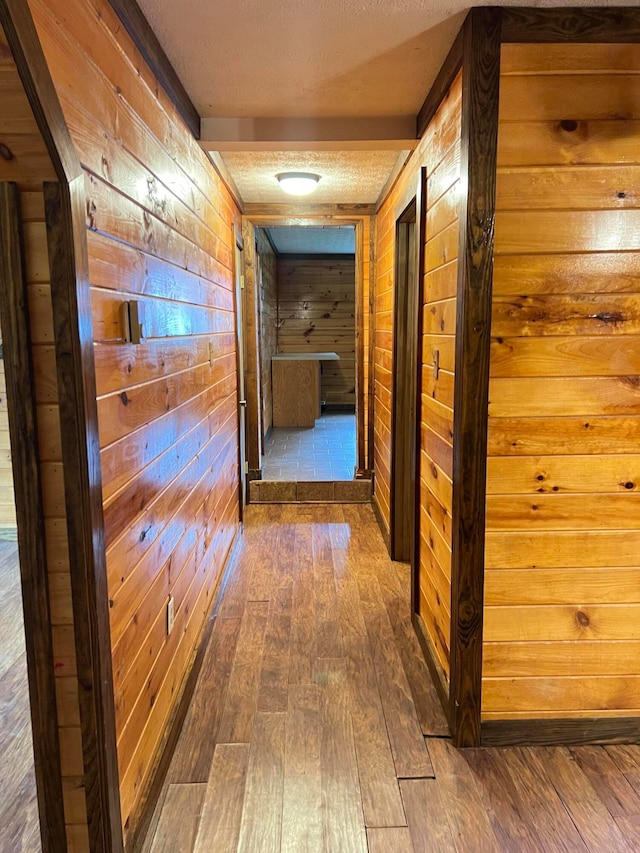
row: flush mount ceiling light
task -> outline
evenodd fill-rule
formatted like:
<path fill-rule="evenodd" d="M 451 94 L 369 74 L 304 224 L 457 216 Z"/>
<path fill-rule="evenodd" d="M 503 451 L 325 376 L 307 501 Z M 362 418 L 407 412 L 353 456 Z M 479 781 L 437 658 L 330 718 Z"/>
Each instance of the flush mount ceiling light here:
<path fill-rule="evenodd" d="M 287 172 L 276 175 L 277 180 L 284 191 L 291 195 L 300 196 L 308 195 L 315 190 L 320 179 L 320 175 L 304 172 Z"/>

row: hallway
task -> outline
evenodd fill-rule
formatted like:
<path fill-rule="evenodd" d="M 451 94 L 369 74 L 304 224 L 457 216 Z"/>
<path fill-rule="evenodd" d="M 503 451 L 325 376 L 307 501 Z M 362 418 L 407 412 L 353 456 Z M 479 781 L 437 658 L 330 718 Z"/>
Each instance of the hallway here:
<path fill-rule="evenodd" d="M 525 748 L 455 751 L 446 735 L 445 723 L 409 620 L 408 566 L 390 562 L 370 506 L 352 505 L 266 505 L 247 508 L 245 534 L 219 608 L 195 692 L 144 848 L 152 853 L 304 851 L 402 853 L 429 851 L 627 851 L 640 849 L 640 747 Z"/>

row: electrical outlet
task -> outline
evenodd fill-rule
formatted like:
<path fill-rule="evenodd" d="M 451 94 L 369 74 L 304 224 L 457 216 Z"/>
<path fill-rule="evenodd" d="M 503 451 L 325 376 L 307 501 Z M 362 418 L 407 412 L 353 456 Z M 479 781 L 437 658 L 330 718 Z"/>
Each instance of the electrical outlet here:
<path fill-rule="evenodd" d="M 167 635 L 171 634 L 173 628 L 175 617 L 175 602 L 173 596 L 170 596 L 167 605 Z"/>

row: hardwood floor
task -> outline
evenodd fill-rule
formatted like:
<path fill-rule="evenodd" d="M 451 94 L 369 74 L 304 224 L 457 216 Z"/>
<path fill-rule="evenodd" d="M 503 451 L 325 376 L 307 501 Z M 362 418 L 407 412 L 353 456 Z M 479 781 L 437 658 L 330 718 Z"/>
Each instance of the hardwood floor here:
<path fill-rule="evenodd" d="M 429 853 L 497 851 L 629 851 L 640 849 L 640 747 L 523 748 L 457 751 L 452 747 L 441 711 L 409 621 L 409 579 L 407 565 L 390 562 L 369 505 L 264 505 L 248 507 L 243 544 L 221 603 L 194 696 L 143 850 L 152 853 L 225 853 L 229 851 L 307 853 Z"/>
<path fill-rule="evenodd" d="M 0 624 L 0 850 L 4 853 L 35 853 L 41 849 L 35 783 L 23 619 L 17 542 L 0 539 L 0 587 L 1 593 Z"/>

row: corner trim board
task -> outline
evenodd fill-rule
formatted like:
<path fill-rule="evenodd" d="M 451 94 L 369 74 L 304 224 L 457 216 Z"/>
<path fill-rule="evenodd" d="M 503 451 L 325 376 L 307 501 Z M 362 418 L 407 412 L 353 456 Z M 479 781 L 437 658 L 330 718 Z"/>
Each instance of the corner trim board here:
<path fill-rule="evenodd" d="M 488 398 L 496 183 L 501 30 L 501 10 L 496 7 L 476 7 L 469 12 L 463 28 L 461 164 L 461 179 L 468 189 L 461 201 L 460 218 L 455 358 L 454 405 L 451 608 L 451 716 L 455 746 L 477 746 L 480 742 L 482 663 Z"/>
<path fill-rule="evenodd" d="M 60 765 L 60 751 L 49 594 L 44 516 L 39 462 L 37 420 L 26 278 L 24 272 L 19 190 L 15 183 L 0 183 L 0 304 L 8 412 L 16 510 L 27 658 L 35 772 L 40 818 L 40 832 L 44 853 L 60 853 L 67 849 Z"/>
<path fill-rule="evenodd" d="M 555 8 L 519 7 L 504 7 L 502 13 L 502 43 L 566 43 L 570 42 L 593 43 L 640 43 L 640 10 L 636 7 L 577 7 Z"/>

